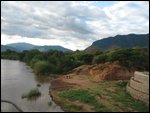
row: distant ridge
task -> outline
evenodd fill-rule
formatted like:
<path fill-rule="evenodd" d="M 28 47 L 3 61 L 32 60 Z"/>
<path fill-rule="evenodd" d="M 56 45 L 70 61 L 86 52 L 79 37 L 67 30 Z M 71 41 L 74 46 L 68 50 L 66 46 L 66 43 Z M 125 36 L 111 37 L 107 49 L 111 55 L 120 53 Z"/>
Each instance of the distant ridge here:
<path fill-rule="evenodd" d="M 25 50 L 29 50 L 36 49 L 43 52 L 50 50 L 56 50 L 64 52 L 72 51 L 72 50 L 65 48 L 61 46 L 46 46 L 48 45 L 44 46 L 40 46 L 34 45 L 27 43 L 10 43 L 12 44 L 2 45 L 1 46 L 1 51 L 6 51 L 8 49 L 16 51 L 21 52 Z"/>
<path fill-rule="evenodd" d="M 42 52 L 46 51 L 51 50 L 56 50 L 64 52 L 71 51 L 72 51 L 72 50 L 65 48 L 61 46 L 48 46 L 44 45 L 46 46 L 36 46 L 32 48 L 34 49 L 38 49 L 40 51 L 44 51 Z"/>
<path fill-rule="evenodd" d="M 2 52 L 8 50 L 8 49 L 14 51 L 16 51 L 16 49 L 12 47 L 5 45 L 1 45 L 1 50 Z"/>
<path fill-rule="evenodd" d="M 113 37 L 110 37 L 95 41 L 96 42 L 93 42 L 91 46 L 85 49 L 85 51 L 89 51 L 92 47 L 92 49 L 96 47 L 97 48 L 101 49 L 102 50 L 109 50 L 117 48 L 124 48 L 139 47 L 149 47 L 149 34 L 129 34 L 127 35 L 117 35 Z"/>

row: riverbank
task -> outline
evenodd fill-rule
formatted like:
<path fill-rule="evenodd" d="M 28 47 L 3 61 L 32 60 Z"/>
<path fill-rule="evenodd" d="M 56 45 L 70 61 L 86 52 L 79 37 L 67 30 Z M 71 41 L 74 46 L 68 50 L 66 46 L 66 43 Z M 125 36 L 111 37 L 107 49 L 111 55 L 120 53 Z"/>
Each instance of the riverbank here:
<path fill-rule="evenodd" d="M 148 107 L 141 102 L 134 99 L 126 92 L 126 86 L 129 80 L 102 80 L 100 81 L 98 77 L 95 77 L 88 75 L 88 73 L 85 67 L 89 67 L 87 69 L 91 69 L 91 67 L 85 66 L 81 66 L 85 68 L 81 68 L 78 71 L 77 69 L 66 75 L 63 75 L 51 81 L 50 94 L 55 102 L 62 107 L 63 110 L 69 112 L 95 112 L 108 112 L 106 111 L 113 112 L 145 112 L 149 111 L 149 107 Z M 124 74 L 126 73 L 121 73 Z"/>
<path fill-rule="evenodd" d="M 115 112 L 136 112 L 141 111 L 139 112 L 145 111 L 149 111 L 149 108 L 145 106 L 142 102 L 134 100 L 126 91 L 126 86 L 122 85 L 124 84 L 124 82 L 116 81 L 108 81 L 110 82 L 96 83 L 90 84 L 90 85 L 83 88 L 84 87 L 77 87 L 58 90 L 51 90 L 50 93 L 52 97 L 52 98 L 57 104 L 61 106 L 63 110 L 68 112 L 70 111 L 74 112 L 81 111 L 88 112 L 93 111 L 102 112 L 106 111 Z"/>

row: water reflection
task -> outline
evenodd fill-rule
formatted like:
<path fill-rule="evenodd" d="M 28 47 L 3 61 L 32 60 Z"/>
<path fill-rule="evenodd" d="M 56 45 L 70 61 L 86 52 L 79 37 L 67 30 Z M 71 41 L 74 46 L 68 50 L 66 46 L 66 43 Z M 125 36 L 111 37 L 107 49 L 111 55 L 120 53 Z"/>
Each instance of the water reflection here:
<path fill-rule="evenodd" d="M 35 75 L 34 78 L 35 76 L 35 80 L 41 84 L 46 83 L 50 83 L 50 80 L 51 78 L 47 76 Z"/>

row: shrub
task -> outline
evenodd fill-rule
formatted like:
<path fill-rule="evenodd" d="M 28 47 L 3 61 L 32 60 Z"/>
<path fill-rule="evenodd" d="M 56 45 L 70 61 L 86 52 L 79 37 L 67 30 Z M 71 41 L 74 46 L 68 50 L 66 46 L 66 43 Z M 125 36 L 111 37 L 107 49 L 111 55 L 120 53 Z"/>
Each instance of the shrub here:
<path fill-rule="evenodd" d="M 107 58 L 107 55 L 105 54 L 100 54 L 102 55 L 98 55 L 94 57 L 92 63 L 95 64 L 96 63 L 97 64 L 106 62 Z"/>
<path fill-rule="evenodd" d="M 39 61 L 35 63 L 34 66 L 34 70 L 36 74 L 49 74 L 47 73 L 53 70 L 53 66 L 51 65 L 46 61 Z"/>
<path fill-rule="evenodd" d="M 41 95 L 41 93 L 38 88 L 33 88 L 35 89 L 31 89 L 27 94 L 23 94 L 22 97 L 22 98 L 26 98 L 30 99 L 34 97 L 37 97 Z"/>
<path fill-rule="evenodd" d="M 51 100 L 50 102 L 49 100 L 48 105 L 51 106 L 52 104 Z"/>

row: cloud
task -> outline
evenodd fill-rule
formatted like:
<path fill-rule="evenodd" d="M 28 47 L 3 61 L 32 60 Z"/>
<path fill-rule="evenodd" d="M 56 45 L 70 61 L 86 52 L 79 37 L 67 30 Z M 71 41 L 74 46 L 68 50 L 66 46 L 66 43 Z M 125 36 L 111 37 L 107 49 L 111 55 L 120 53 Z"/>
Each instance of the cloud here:
<path fill-rule="evenodd" d="M 134 0 L 133 2 L 129 1 L 124 1 L 126 2 L 117 2 L 113 5 L 108 7 L 103 8 L 103 10 L 105 13 L 110 19 L 106 21 L 101 20 L 91 21 L 90 20 L 89 24 L 94 27 L 92 28 L 97 28 L 96 31 L 97 35 L 98 33 L 100 37 L 98 38 L 105 38 L 103 37 L 113 36 L 118 34 L 122 34 L 137 33 L 135 34 L 148 33 L 149 31 L 149 2 L 137 1 L 135 2 Z"/>
<path fill-rule="evenodd" d="M 51 45 L 54 41 L 56 45 L 60 44 L 65 47 L 67 43 L 69 48 L 77 49 L 81 49 L 85 48 L 90 45 L 93 41 L 104 38 L 109 36 L 113 36 L 118 34 L 141 33 L 149 33 L 149 2 L 141 1 L 129 1 L 113 2 L 113 5 L 106 1 L 105 6 L 101 7 L 101 2 L 79 1 L 81 2 L 73 1 L 66 1 L 62 2 L 58 1 L 37 1 L 39 2 L 31 1 L 2 1 L 1 4 L 1 31 L 4 37 L 10 40 L 12 37 L 12 41 L 17 36 L 23 39 L 27 39 L 28 37 L 29 42 L 34 43 L 39 41 L 47 45 Z M 35 39 L 38 41 L 31 42 Z M 107 3 L 109 4 L 107 7 Z"/>

